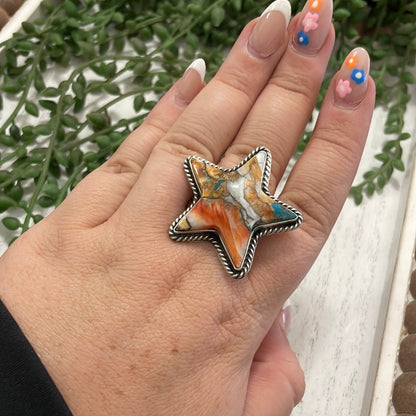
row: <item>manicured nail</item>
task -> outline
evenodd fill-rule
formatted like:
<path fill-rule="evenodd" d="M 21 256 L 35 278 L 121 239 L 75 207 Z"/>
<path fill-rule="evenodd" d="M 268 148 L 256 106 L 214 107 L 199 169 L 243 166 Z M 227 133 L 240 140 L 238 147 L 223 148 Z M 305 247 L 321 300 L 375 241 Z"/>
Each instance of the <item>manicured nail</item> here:
<path fill-rule="evenodd" d="M 287 300 L 284 304 L 279 314 L 279 315 L 278 319 L 281 327 L 286 334 L 287 334 L 290 328 L 291 316 L 291 303 L 290 299 L 287 299 Z"/>
<path fill-rule="evenodd" d="M 352 50 L 345 60 L 339 72 L 335 78 L 335 100 L 336 104 L 344 106 L 353 106 L 359 103 L 363 98 L 367 89 L 368 81 L 368 76 L 370 68 L 370 58 L 366 50 L 362 48 L 357 48 Z"/>
<path fill-rule="evenodd" d="M 295 49 L 304 54 L 312 55 L 319 51 L 324 43 L 329 31 L 331 23 L 333 6 L 332 0 L 308 0 L 303 9 L 299 17 L 297 27 L 294 33 L 294 37 L 293 42 Z"/>
<path fill-rule="evenodd" d="M 179 81 L 177 87 L 175 98 L 178 104 L 182 105 L 186 105 L 190 103 L 195 97 L 202 88 L 205 76 L 206 68 L 205 61 L 200 58 L 192 62 L 185 71 L 183 76 Z"/>
<path fill-rule="evenodd" d="M 257 23 L 250 37 L 248 44 L 249 51 L 254 55 L 263 58 L 267 58 L 277 51 L 283 44 L 287 27 L 291 16 L 291 7 L 288 0 L 276 0 L 265 9 Z"/>

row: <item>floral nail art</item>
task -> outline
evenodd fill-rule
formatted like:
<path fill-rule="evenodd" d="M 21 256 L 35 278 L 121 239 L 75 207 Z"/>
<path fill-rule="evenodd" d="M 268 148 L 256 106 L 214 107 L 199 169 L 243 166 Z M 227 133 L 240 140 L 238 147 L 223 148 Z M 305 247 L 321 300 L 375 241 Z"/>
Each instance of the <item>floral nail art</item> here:
<path fill-rule="evenodd" d="M 302 30 L 298 32 L 297 37 L 297 41 L 299 45 L 308 45 L 309 43 L 309 36 Z"/>
<path fill-rule="evenodd" d="M 322 0 L 311 0 L 310 2 L 309 9 L 316 12 L 320 9 L 322 4 Z"/>
<path fill-rule="evenodd" d="M 362 93 L 363 89 L 357 87 L 366 81 L 369 68 L 369 60 L 367 52 L 361 48 L 356 48 L 347 56 L 341 69 L 337 83 L 335 87 L 336 96 L 342 99 L 351 94 L 351 96 L 347 100 L 354 101 L 358 95 Z"/>
<path fill-rule="evenodd" d="M 311 30 L 315 30 L 318 26 L 319 15 L 315 13 L 312 13 L 308 12 L 304 18 L 302 22 L 303 27 L 305 32 L 309 32 Z"/>
<path fill-rule="evenodd" d="M 361 69 L 355 69 L 352 71 L 351 78 L 351 79 L 357 83 L 358 84 L 360 84 L 364 82 L 366 77 L 365 74 L 365 72 Z"/>
<path fill-rule="evenodd" d="M 355 55 L 349 55 L 346 60 L 346 64 L 348 68 L 355 68 L 357 65 L 358 61 L 358 57 Z"/>
<path fill-rule="evenodd" d="M 350 84 L 349 80 L 344 80 L 340 79 L 338 82 L 336 89 L 337 92 L 340 97 L 343 98 L 347 95 L 351 93 L 352 90 Z"/>
<path fill-rule="evenodd" d="M 319 14 L 312 12 L 317 12 L 321 8 L 322 0 L 309 0 L 309 10 L 306 14 L 302 20 L 301 24 L 304 30 L 300 30 L 297 34 L 297 44 L 305 46 L 309 44 L 309 37 L 307 34 L 308 32 L 316 30 L 318 27 Z"/>

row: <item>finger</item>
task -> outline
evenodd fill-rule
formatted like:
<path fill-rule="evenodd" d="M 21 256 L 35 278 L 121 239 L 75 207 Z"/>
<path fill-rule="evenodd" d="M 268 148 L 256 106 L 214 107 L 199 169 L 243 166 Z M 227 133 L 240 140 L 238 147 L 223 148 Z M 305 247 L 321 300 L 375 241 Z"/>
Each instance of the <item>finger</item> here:
<path fill-rule="evenodd" d="M 112 157 L 105 163 L 85 178 L 73 191 L 60 207 L 57 216 L 67 213 L 77 212 L 77 221 L 84 226 L 92 227 L 102 223 L 112 215 L 124 199 L 136 181 L 155 144 L 163 137 L 187 106 L 204 86 L 205 68 L 205 63 L 202 59 L 198 59 L 189 66 L 182 77 L 162 98 L 146 118 L 142 125 L 129 135 Z"/>
<path fill-rule="evenodd" d="M 324 100 L 314 132 L 308 145 L 292 171 L 279 199 L 299 209 L 303 213 L 304 221 L 299 230 L 281 235 L 272 236 L 260 245 L 251 272 L 256 275 L 253 282 L 263 288 L 259 301 L 270 306 L 276 302 L 276 297 L 286 296 L 295 288 L 312 264 L 327 238 L 346 199 L 358 165 L 368 132 L 374 106 L 375 92 L 374 84 L 369 75 L 369 57 L 364 49 L 358 48 L 350 53 L 339 72 L 332 81 Z M 275 272 L 278 263 L 281 270 L 285 270 L 287 274 L 279 274 Z M 297 261 L 292 261 L 295 252 Z M 347 62 L 354 57 L 352 64 Z"/>
<path fill-rule="evenodd" d="M 270 185 L 272 190 L 282 175 L 290 158 L 294 151 L 314 108 L 319 91 L 333 46 L 335 37 L 333 28 L 331 24 L 332 12 L 332 0 L 309 0 L 301 13 L 291 24 L 289 30 L 291 41 L 275 71 L 247 117 L 238 135 L 226 153 L 224 159 L 221 163 L 226 167 L 232 167 L 239 163 L 249 153 L 258 146 L 265 146 L 269 148 L 273 156 L 272 172 Z M 303 33 L 304 41 L 300 44 L 299 33 Z M 307 36 L 308 43 L 304 44 Z"/>
<path fill-rule="evenodd" d="M 286 337 L 277 319 L 267 334 L 254 357 L 251 369 L 247 394 L 246 406 L 244 416 L 254 416 L 258 415 L 267 416 L 288 416 L 302 397 L 305 389 L 303 372 L 296 357 L 291 349 Z"/>
<path fill-rule="evenodd" d="M 287 24 L 290 14 L 290 3 L 286 0 L 278 0 L 270 5 L 274 8 L 265 11 L 261 18 L 251 22 L 245 27 L 218 73 L 186 110 L 166 135 L 154 149 L 144 170 L 140 181 L 125 202 L 133 215 L 138 202 L 138 195 L 145 196 L 147 203 L 153 207 L 163 198 L 167 216 L 171 217 L 172 212 L 179 212 L 191 195 L 185 183 L 182 167 L 185 158 L 190 155 L 198 154 L 212 160 L 218 160 L 237 133 L 243 121 L 274 69 L 287 44 Z M 160 178 L 156 184 L 154 178 Z M 132 217 L 128 214 L 125 218 Z M 161 176 L 161 166 L 163 171 Z"/>

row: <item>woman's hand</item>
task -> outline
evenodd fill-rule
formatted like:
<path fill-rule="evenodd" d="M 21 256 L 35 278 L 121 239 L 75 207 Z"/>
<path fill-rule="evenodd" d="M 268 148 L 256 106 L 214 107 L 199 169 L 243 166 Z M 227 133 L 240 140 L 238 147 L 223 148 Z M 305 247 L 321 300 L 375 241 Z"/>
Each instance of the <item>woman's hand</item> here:
<path fill-rule="evenodd" d="M 276 318 L 283 304 L 313 264 L 342 207 L 355 174 L 370 123 L 374 100 L 374 83 L 368 75 L 369 57 L 361 48 L 352 52 L 330 85 L 313 136 L 295 166 L 279 198 L 302 212 L 305 221 L 298 230 L 261 238 L 249 277 L 235 281 L 228 276 L 209 242 L 176 243 L 169 238 L 168 229 L 173 220 L 184 210 L 193 194 L 183 171 L 184 158 L 194 154 L 227 168 L 233 167 L 257 146 L 268 146 L 273 156 L 270 190 L 277 185 L 310 117 L 335 40 L 331 24 L 332 6 L 331 0 L 309 0 L 303 12 L 285 29 L 291 6 L 286 0 L 277 0 L 266 13 L 246 26 L 215 78 L 205 87 L 201 77 L 204 68 L 198 60 L 160 101 L 140 128 L 130 135 L 111 159 L 84 179 L 56 211 L 17 240 L 0 260 L 0 295 L 40 357 L 75 416 L 88 415 L 242 415 L 287 416 L 300 399 L 304 389 L 303 374 Z"/>

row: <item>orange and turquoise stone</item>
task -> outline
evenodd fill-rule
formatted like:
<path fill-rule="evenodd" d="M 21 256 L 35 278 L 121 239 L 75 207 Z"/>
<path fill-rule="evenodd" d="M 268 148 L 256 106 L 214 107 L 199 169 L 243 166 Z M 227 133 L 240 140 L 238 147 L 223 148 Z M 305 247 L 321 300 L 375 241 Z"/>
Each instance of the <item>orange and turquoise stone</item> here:
<path fill-rule="evenodd" d="M 188 170 L 191 183 L 194 189 L 195 197 L 192 206 L 173 223 L 171 229 L 171 237 L 177 239 L 182 235 L 194 235 L 196 240 L 202 234 L 217 237 L 222 253 L 226 256 L 231 269 L 235 272 L 244 268 L 249 248 L 253 242 L 256 231 L 272 227 L 277 229 L 273 232 L 284 231 L 285 225 L 300 222 L 301 218 L 297 211 L 274 198 L 267 192 L 268 176 L 268 170 L 266 166 L 270 153 L 266 148 L 260 148 L 234 169 L 227 170 L 219 167 L 198 157 L 189 157 L 185 165 Z"/>

